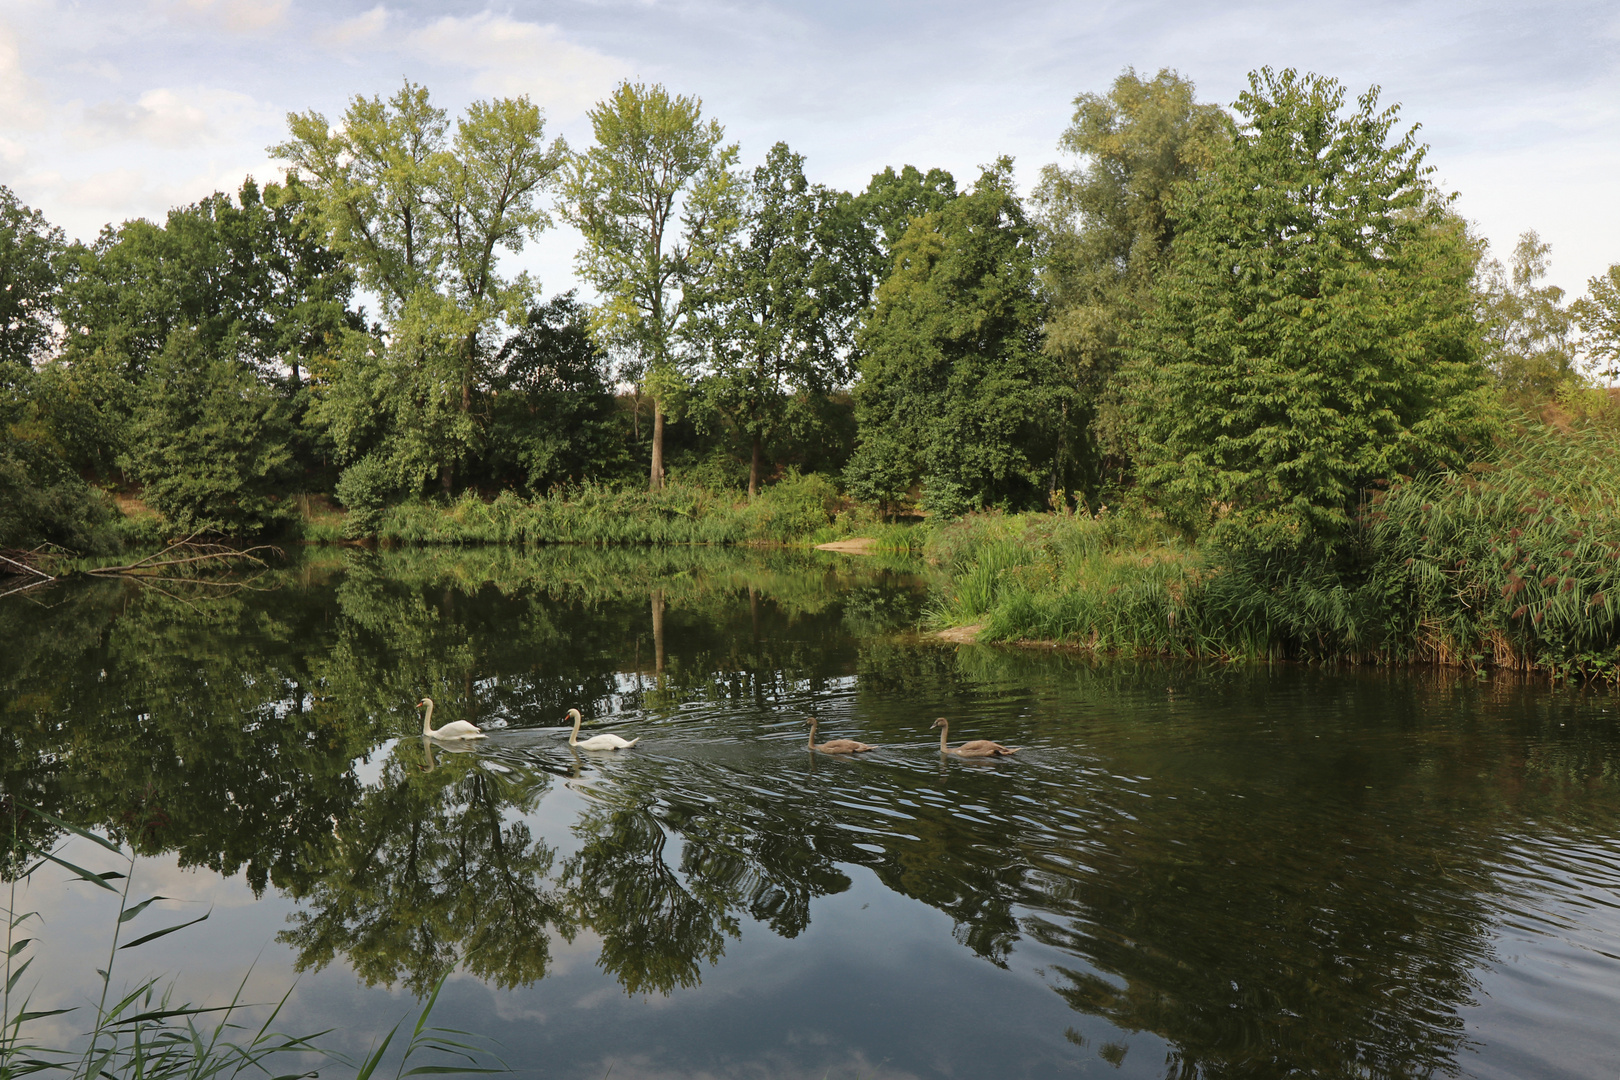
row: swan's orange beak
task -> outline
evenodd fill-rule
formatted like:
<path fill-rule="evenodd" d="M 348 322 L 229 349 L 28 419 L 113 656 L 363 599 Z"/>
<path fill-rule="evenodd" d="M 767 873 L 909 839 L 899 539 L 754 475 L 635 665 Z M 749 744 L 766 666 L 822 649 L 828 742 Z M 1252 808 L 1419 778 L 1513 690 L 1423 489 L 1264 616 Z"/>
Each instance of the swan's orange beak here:
<path fill-rule="evenodd" d="M 419 700 L 414 707 L 416 708 L 420 708 L 424 707 L 426 703 L 425 700 Z"/>

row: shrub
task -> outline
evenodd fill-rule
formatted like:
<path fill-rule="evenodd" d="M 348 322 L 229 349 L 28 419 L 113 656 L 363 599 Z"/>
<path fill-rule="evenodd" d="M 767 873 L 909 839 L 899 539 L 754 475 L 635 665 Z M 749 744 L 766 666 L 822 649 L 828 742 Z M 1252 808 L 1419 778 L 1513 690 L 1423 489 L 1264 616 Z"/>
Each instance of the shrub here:
<path fill-rule="evenodd" d="M 357 538 L 375 535 L 383 520 L 385 506 L 389 497 L 397 492 L 398 487 L 391 469 L 381 458 L 375 455 L 367 455 L 344 470 L 336 485 L 335 496 L 347 511 L 343 528 L 344 536 Z"/>

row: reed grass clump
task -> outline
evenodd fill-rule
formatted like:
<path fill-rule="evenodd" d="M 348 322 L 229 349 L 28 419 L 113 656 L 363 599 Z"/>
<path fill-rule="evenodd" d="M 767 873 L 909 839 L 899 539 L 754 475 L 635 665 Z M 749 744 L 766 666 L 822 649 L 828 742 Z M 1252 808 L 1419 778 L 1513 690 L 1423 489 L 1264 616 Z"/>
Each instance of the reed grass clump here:
<path fill-rule="evenodd" d="M 1380 663 L 1423 662 L 1513 669 L 1620 682 L 1620 439 L 1613 430 L 1595 425 L 1572 430 L 1533 424 L 1505 443 L 1494 461 L 1392 482 L 1371 493 L 1352 528 L 1327 535 L 1285 515 L 1227 515 L 1193 544 L 1145 513 L 1085 517 L 980 515 L 930 533 L 927 552 L 946 570 L 948 582 L 929 613 L 934 625 L 984 624 L 986 640 L 1050 640 L 1104 652 L 1239 658 L 1269 657 Z"/>
<path fill-rule="evenodd" d="M 411 544 L 551 544 L 556 543 L 681 545 L 795 541 L 827 529 L 833 522 L 839 497 L 832 483 L 822 476 L 792 473 L 751 500 L 699 486 L 671 483 L 658 492 L 593 484 L 527 501 L 506 490 L 488 502 L 470 491 L 451 504 L 414 501 L 379 510 L 373 534 L 382 541 Z"/>

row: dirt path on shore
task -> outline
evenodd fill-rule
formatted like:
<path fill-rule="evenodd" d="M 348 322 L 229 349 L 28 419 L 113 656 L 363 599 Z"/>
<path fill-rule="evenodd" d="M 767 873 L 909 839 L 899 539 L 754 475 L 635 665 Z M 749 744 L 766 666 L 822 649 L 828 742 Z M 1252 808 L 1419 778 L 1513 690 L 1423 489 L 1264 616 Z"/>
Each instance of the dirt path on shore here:
<path fill-rule="evenodd" d="M 876 541 L 871 538 L 852 538 L 846 540 L 836 541 L 815 546 L 818 550 L 822 550 L 864 555 L 872 554 Z"/>

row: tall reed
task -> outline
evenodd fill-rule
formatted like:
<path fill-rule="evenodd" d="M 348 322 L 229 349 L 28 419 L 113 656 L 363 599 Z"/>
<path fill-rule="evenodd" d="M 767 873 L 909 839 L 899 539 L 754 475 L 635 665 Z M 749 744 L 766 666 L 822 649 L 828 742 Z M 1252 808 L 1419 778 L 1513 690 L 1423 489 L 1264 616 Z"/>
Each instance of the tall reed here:
<path fill-rule="evenodd" d="M 1594 426 L 1571 431 L 1533 424 L 1504 445 L 1493 462 L 1394 482 L 1369 494 L 1355 527 L 1339 535 L 1319 535 L 1286 517 L 1259 520 L 1236 514 L 1220 521 L 1194 547 L 1146 515 L 975 517 L 930 534 L 927 553 L 947 570 L 948 581 L 929 613 L 935 625 L 983 623 L 986 640 L 1048 639 L 1100 651 L 1216 657 L 1285 657 L 1386 663 L 1411 661 L 1515 669 L 1620 682 L 1620 441 L 1612 430 Z"/>
<path fill-rule="evenodd" d="M 722 545 L 764 541 L 787 542 L 807 537 L 831 526 L 837 501 L 836 489 L 823 476 L 791 474 L 751 500 L 697 486 L 672 484 L 659 491 L 614 488 L 591 484 L 543 498 L 524 500 L 507 490 L 488 502 L 469 492 L 452 504 L 417 501 L 390 507 L 382 512 L 374 535 L 386 541 L 414 544 L 506 543 L 511 544 L 583 543 L 588 544 Z"/>

